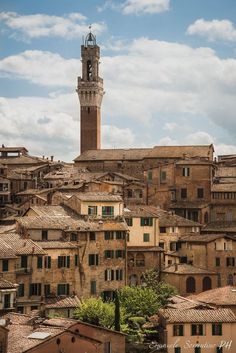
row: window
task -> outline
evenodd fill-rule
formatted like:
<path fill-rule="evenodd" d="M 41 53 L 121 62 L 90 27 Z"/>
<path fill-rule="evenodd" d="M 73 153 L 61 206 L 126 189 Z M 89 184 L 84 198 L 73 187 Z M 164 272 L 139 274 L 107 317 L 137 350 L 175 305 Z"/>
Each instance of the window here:
<path fill-rule="evenodd" d="M 194 293 L 196 290 L 196 286 L 194 277 L 188 277 L 186 281 L 186 292 L 189 293 Z"/>
<path fill-rule="evenodd" d="M 170 251 L 176 251 L 177 249 L 177 243 L 175 242 L 170 242 Z"/>
<path fill-rule="evenodd" d="M 115 272 L 115 279 L 120 281 L 123 280 L 123 270 L 121 269 L 117 269 Z"/>
<path fill-rule="evenodd" d="M 37 259 L 37 267 L 38 269 L 42 269 L 43 265 L 43 257 L 42 256 L 38 256 Z"/>
<path fill-rule="evenodd" d="M 161 171 L 160 174 L 160 181 L 161 183 L 165 183 L 166 181 L 166 175 L 167 177 L 166 171 Z"/>
<path fill-rule="evenodd" d="M 5 260 L 2 260 L 2 271 L 4 272 L 8 272 L 9 268 L 9 261 L 7 259 L 3 259 Z"/>
<path fill-rule="evenodd" d="M 50 269 L 51 267 L 51 256 L 45 256 L 44 261 L 44 267 Z"/>
<path fill-rule="evenodd" d="M 110 269 L 106 269 L 105 272 L 105 281 L 110 281 L 114 280 L 114 270 Z"/>
<path fill-rule="evenodd" d="M 200 199 L 204 198 L 204 189 L 202 188 L 197 188 L 197 198 L 201 198 Z"/>
<path fill-rule="evenodd" d="M 174 353 L 181 353 L 181 347 L 174 347 Z"/>
<path fill-rule="evenodd" d="M 104 253 L 104 258 L 106 259 L 110 259 L 114 258 L 114 250 L 105 250 Z"/>
<path fill-rule="evenodd" d="M 195 346 L 194 351 L 194 353 L 201 353 L 201 347 L 199 346 Z"/>
<path fill-rule="evenodd" d="M 11 308 L 11 295 L 9 294 L 3 294 L 3 308 L 6 309 Z"/>
<path fill-rule="evenodd" d="M 234 285 L 234 281 L 233 276 L 232 274 L 229 274 L 227 278 L 227 285 L 233 286 Z"/>
<path fill-rule="evenodd" d="M 51 284 L 45 284 L 44 287 L 44 293 L 45 297 L 47 297 L 51 294 L 50 285 Z"/>
<path fill-rule="evenodd" d="M 203 285 L 202 290 L 205 291 L 210 290 L 212 287 L 212 282 L 210 277 L 207 276 L 203 278 Z"/>
<path fill-rule="evenodd" d="M 218 267 L 220 266 L 220 259 L 221 258 L 217 257 L 215 259 L 215 266 Z"/>
<path fill-rule="evenodd" d="M 77 268 L 78 264 L 78 255 L 76 255 L 78 254 L 74 255 L 74 263 Z"/>
<path fill-rule="evenodd" d="M 166 227 L 160 227 L 160 233 L 166 233 Z"/>
<path fill-rule="evenodd" d="M 204 335 L 203 330 L 203 324 L 192 324 L 191 327 L 191 335 L 194 336 L 199 336 Z"/>
<path fill-rule="evenodd" d="M 141 218 L 140 221 L 140 225 L 143 226 L 152 226 L 153 224 L 153 218 Z"/>
<path fill-rule="evenodd" d="M 89 254 L 88 260 L 89 262 L 89 266 L 97 266 L 99 262 L 98 259 L 98 254 Z"/>
<path fill-rule="evenodd" d="M 42 230 L 42 240 L 47 241 L 48 239 L 48 230 Z"/>
<path fill-rule="evenodd" d="M 125 258 L 125 250 L 116 250 L 115 253 L 115 257 L 118 258 Z"/>
<path fill-rule="evenodd" d="M 40 296 L 41 294 L 41 283 L 31 283 L 29 289 L 29 295 L 31 296 L 35 295 L 36 296 Z"/>
<path fill-rule="evenodd" d="M 186 199 L 187 197 L 187 188 L 181 188 L 181 199 Z"/>
<path fill-rule="evenodd" d="M 171 193 L 171 201 L 175 201 L 176 199 L 176 190 L 172 190 Z"/>
<path fill-rule="evenodd" d="M 212 325 L 212 334 L 213 336 L 217 335 L 221 336 L 222 334 L 222 324 L 220 323 L 215 323 L 213 324 Z"/>
<path fill-rule="evenodd" d="M 125 232 L 121 231 L 116 231 L 116 238 L 117 240 L 124 239 L 125 239 Z"/>
<path fill-rule="evenodd" d="M 27 268 L 28 266 L 28 259 L 26 255 L 22 255 L 21 258 L 21 268 Z"/>
<path fill-rule="evenodd" d="M 71 233 L 70 237 L 70 241 L 78 241 L 78 234 L 76 233 Z"/>
<path fill-rule="evenodd" d="M 105 240 L 110 240 L 114 239 L 114 232 L 109 231 L 105 231 L 104 236 Z"/>
<path fill-rule="evenodd" d="M 104 301 L 113 301 L 115 298 L 115 291 L 107 290 L 109 291 L 103 291 L 102 293 L 102 297 Z"/>
<path fill-rule="evenodd" d="M 148 181 L 152 181 L 152 176 L 153 178 L 152 171 L 148 171 L 147 174 L 147 179 Z"/>
<path fill-rule="evenodd" d="M 127 189 L 127 198 L 132 198 L 133 197 L 133 193 L 132 189 Z"/>
<path fill-rule="evenodd" d="M 235 258 L 233 257 L 227 257 L 226 260 L 226 266 L 228 267 L 235 266 Z"/>
<path fill-rule="evenodd" d="M 91 295 L 95 295 L 96 293 L 96 282 L 97 281 L 94 280 L 90 281 L 90 293 Z"/>
<path fill-rule="evenodd" d="M 104 353 L 111 353 L 112 352 L 111 347 L 111 342 L 104 342 Z"/>
<path fill-rule="evenodd" d="M 125 219 L 128 226 L 133 226 L 133 219 L 131 218 L 127 218 Z"/>
<path fill-rule="evenodd" d="M 150 240 L 150 234 L 148 233 L 144 233 L 143 236 L 143 242 L 149 242 Z"/>
<path fill-rule="evenodd" d="M 112 206 L 102 206 L 102 216 L 114 216 L 114 207 Z"/>
<path fill-rule="evenodd" d="M 88 215 L 97 215 L 97 206 L 88 206 Z"/>
<path fill-rule="evenodd" d="M 58 284 L 57 287 L 57 295 L 69 295 L 69 284 L 67 283 L 65 284 Z"/>
<path fill-rule="evenodd" d="M 18 289 L 18 297 L 24 297 L 24 283 L 20 283 Z"/>
<path fill-rule="evenodd" d="M 164 249 L 165 246 L 163 245 L 165 245 L 164 242 L 159 242 L 159 247 L 163 249 Z"/>
<path fill-rule="evenodd" d="M 180 325 L 176 324 L 177 325 L 173 325 L 173 336 L 183 336 L 184 334 L 184 325 Z"/>
<path fill-rule="evenodd" d="M 217 347 L 216 349 L 216 353 L 223 353 L 223 347 Z"/>
<path fill-rule="evenodd" d="M 58 256 L 58 268 L 65 268 L 65 267 L 69 268 L 70 266 L 70 256 Z"/>
<path fill-rule="evenodd" d="M 92 241 L 96 241 L 96 236 L 95 232 L 90 232 L 89 235 L 89 240 Z"/>
<path fill-rule="evenodd" d="M 190 168 L 188 167 L 183 167 L 182 170 L 182 176 L 187 177 L 191 176 L 190 175 Z"/>

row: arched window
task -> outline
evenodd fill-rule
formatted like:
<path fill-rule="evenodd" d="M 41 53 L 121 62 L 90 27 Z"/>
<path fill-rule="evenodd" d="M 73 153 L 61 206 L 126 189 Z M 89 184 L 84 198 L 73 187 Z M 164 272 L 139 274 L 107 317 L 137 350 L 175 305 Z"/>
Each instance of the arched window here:
<path fill-rule="evenodd" d="M 234 285 L 233 281 L 234 283 L 233 279 L 233 275 L 231 274 L 229 274 L 227 278 L 227 285 L 229 285 L 233 286 Z"/>
<path fill-rule="evenodd" d="M 194 293 L 196 291 L 196 287 L 195 278 L 193 277 L 188 277 L 186 281 L 186 293 Z"/>
<path fill-rule="evenodd" d="M 129 285 L 132 286 L 137 286 L 138 282 L 138 278 L 137 275 L 133 274 L 134 275 L 130 275 L 129 280 Z"/>
<path fill-rule="evenodd" d="M 203 279 L 202 286 L 202 290 L 205 291 L 212 289 L 212 283 L 211 278 L 207 276 L 208 277 L 204 277 Z"/>
<path fill-rule="evenodd" d="M 208 212 L 205 212 L 204 217 L 204 223 L 208 223 L 209 221 L 209 217 Z"/>
<path fill-rule="evenodd" d="M 145 265 L 145 255 L 142 253 L 138 253 L 136 256 L 136 266 L 139 267 L 144 267 Z"/>

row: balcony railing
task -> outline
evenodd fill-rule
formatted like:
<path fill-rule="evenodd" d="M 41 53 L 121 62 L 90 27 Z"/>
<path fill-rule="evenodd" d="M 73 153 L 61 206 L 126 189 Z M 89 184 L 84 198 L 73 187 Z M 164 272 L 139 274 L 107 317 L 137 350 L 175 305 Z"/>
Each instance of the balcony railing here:
<path fill-rule="evenodd" d="M 16 270 L 16 275 L 28 275 L 32 274 L 33 270 L 32 268 L 19 268 L 17 269 Z"/>

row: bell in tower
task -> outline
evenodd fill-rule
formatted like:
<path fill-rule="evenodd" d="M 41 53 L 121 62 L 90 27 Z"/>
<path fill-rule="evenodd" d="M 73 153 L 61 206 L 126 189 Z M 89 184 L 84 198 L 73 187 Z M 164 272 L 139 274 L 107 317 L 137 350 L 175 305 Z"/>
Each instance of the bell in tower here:
<path fill-rule="evenodd" d="M 82 153 L 87 150 L 101 149 L 101 104 L 104 93 L 103 86 L 103 81 L 99 76 L 99 69 L 100 49 L 96 42 L 95 36 L 90 31 L 81 47 L 82 67 L 82 77 L 78 77 L 78 82 L 77 91 L 80 102 L 80 152 Z"/>

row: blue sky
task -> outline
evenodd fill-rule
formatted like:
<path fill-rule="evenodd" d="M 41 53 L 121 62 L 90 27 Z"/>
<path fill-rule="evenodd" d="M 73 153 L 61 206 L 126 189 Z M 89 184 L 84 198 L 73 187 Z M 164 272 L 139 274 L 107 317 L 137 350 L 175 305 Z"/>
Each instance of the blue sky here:
<path fill-rule="evenodd" d="M 148 147 L 156 145 L 197 144 L 214 143 L 217 154 L 236 153 L 236 98 L 236 0 L 108 0 L 42 0 L 38 1 L 20 0 L 2 0 L 0 4 L 0 139 L 6 145 L 25 145 L 33 155 L 54 155 L 58 159 L 70 161 L 79 154 L 79 102 L 75 90 L 77 77 L 81 73 L 80 48 L 82 36 L 86 34 L 90 23 L 101 48 L 101 59 L 100 74 L 104 79 L 105 94 L 102 106 L 102 144 L 104 148 L 133 147 Z"/>

